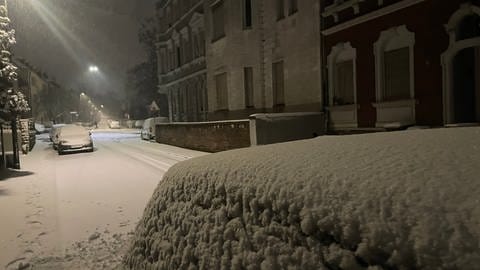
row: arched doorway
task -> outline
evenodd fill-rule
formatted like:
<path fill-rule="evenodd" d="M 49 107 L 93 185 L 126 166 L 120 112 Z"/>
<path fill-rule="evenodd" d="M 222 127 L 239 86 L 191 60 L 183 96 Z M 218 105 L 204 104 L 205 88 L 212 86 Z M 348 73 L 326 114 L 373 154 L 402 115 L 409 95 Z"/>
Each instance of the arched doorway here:
<path fill-rule="evenodd" d="M 450 44 L 448 50 L 442 55 L 442 59 L 444 82 L 444 120 L 445 124 L 467 123 L 480 122 L 480 8 L 469 4 L 464 4 L 458 11 L 453 14 L 447 26 L 447 30 L 450 36 Z"/>

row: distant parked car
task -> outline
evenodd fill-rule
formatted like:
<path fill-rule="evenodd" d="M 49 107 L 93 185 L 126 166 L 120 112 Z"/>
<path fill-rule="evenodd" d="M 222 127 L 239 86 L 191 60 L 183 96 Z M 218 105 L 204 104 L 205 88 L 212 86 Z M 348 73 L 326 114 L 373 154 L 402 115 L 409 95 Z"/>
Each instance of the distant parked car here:
<path fill-rule="evenodd" d="M 143 126 L 144 120 L 136 120 L 134 126 L 136 128 L 142 128 Z"/>
<path fill-rule="evenodd" d="M 113 120 L 109 122 L 109 128 L 112 129 L 120 129 L 120 122 L 115 120 Z"/>
<path fill-rule="evenodd" d="M 148 140 L 155 139 L 155 118 L 149 118 L 145 120 L 144 120 L 141 132 L 141 138 L 144 140 Z"/>
<path fill-rule="evenodd" d="M 58 141 L 58 132 L 59 132 L 61 127 L 65 126 L 67 124 L 56 124 L 52 126 L 50 130 L 49 135 L 50 140 L 53 144 L 53 148 L 56 149 L 57 149 Z"/>
<path fill-rule="evenodd" d="M 34 123 L 34 127 L 36 134 L 38 134 L 45 133 L 46 131 L 45 125 L 38 123 Z"/>
<path fill-rule="evenodd" d="M 91 137 L 90 131 L 89 131 L 83 127 L 74 125 L 69 125 L 61 127 L 57 135 L 58 144 L 57 149 L 59 155 L 63 154 L 67 152 L 73 152 L 84 151 L 93 152 L 94 148 L 93 145 L 93 141 Z"/>

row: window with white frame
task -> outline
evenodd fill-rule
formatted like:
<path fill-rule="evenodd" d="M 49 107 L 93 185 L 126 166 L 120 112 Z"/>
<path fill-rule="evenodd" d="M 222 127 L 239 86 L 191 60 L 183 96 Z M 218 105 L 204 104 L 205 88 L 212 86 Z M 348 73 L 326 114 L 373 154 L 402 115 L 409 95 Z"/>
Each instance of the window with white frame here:
<path fill-rule="evenodd" d="M 245 102 L 245 106 L 246 108 L 250 108 L 254 107 L 254 97 L 253 78 L 253 68 L 251 67 L 244 67 L 244 82 Z"/>
<path fill-rule="evenodd" d="M 298 0 L 289 0 L 288 14 L 291 15 L 297 12 L 298 10 Z"/>
<path fill-rule="evenodd" d="M 224 8 L 224 4 L 223 0 L 218 2 L 212 6 L 212 24 L 213 26 L 212 41 L 215 41 L 225 36 L 225 19 Z"/>
<path fill-rule="evenodd" d="M 284 80 L 284 65 L 283 61 L 279 61 L 272 64 L 272 75 L 273 97 L 273 105 L 276 106 L 281 106 L 285 105 L 285 101 Z"/>
<path fill-rule="evenodd" d="M 243 28 L 246 29 L 250 29 L 252 26 L 252 0 L 243 0 Z"/>
<path fill-rule="evenodd" d="M 223 73 L 215 76 L 215 81 L 217 100 L 217 110 L 228 110 L 228 96 L 227 77 L 227 73 Z"/>
<path fill-rule="evenodd" d="M 333 105 L 341 105 L 354 104 L 354 64 L 353 60 L 346 60 L 348 61 L 339 62 L 335 64 L 335 80 L 334 82 L 335 86 L 334 88 Z"/>
<path fill-rule="evenodd" d="M 329 102 L 330 106 L 337 106 L 355 104 L 356 102 L 356 49 L 352 47 L 348 41 L 347 43 L 340 43 L 332 47 L 331 52 L 327 58 L 328 69 L 329 73 Z"/>
<path fill-rule="evenodd" d="M 285 17 L 284 10 L 284 0 L 276 0 L 276 6 L 277 20 L 281 20 L 282 19 Z"/>
<path fill-rule="evenodd" d="M 410 97 L 410 78 L 409 47 L 388 51 L 384 52 L 384 87 L 383 100 L 388 101 L 396 100 L 409 99 Z"/>
<path fill-rule="evenodd" d="M 391 28 L 381 33 L 379 39 L 374 45 L 376 77 L 376 94 L 377 102 L 414 99 L 414 54 L 415 34 L 409 31 L 405 25 L 402 26 Z"/>

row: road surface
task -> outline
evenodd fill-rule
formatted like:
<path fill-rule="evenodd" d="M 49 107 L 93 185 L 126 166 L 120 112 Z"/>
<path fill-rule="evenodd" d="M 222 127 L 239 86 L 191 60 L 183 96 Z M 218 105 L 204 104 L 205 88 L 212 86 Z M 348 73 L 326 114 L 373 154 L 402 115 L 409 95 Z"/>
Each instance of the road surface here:
<path fill-rule="evenodd" d="M 94 153 L 78 153 L 59 156 L 52 148 L 48 140 L 48 136 L 39 136 L 33 152 L 21 158 L 22 170 L 2 176 L 0 183 L 0 269 L 17 269 L 31 265 L 35 269 L 48 269 L 55 268 L 64 269 L 87 268 L 94 269 L 111 268 L 121 260 L 121 252 L 137 222 L 141 217 L 145 206 L 164 173 L 173 165 L 184 160 L 204 155 L 205 153 L 140 140 L 138 132 L 126 131 L 98 131 L 93 133 L 95 148 Z"/>

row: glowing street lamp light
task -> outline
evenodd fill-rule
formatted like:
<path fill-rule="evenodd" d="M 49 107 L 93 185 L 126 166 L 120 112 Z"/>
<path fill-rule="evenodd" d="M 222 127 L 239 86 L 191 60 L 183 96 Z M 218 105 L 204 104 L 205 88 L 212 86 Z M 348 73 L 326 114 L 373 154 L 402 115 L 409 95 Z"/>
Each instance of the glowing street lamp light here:
<path fill-rule="evenodd" d="M 99 68 L 97 66 L 93 65 L 91 66 L 89 66 L 89 72 L 98 72 L 99 70 Z"/>

